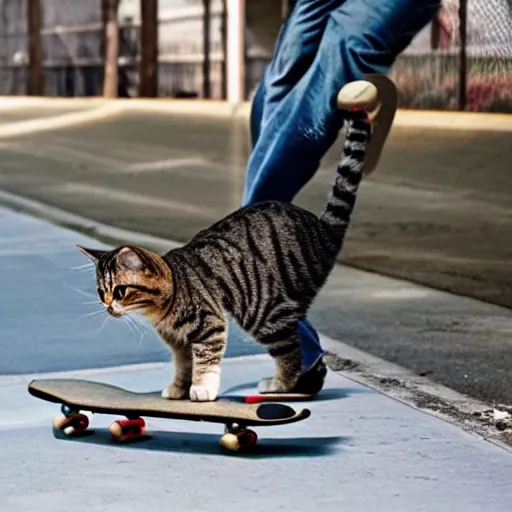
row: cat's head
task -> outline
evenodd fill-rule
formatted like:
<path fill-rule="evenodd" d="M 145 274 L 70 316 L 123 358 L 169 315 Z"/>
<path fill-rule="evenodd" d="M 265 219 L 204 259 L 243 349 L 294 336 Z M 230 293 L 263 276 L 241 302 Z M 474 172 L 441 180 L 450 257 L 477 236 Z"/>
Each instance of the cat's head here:
<path fill-rule="evenodd" d="M 77 245 L 81 252 L 94 262 L 96 269 L 97 291 L 100 300 L 110 315 L 117 317 L 136 312 L 141 313 L 150 320 L 155 321 L 160 319 L 167 303 L 171 300 L 173 292 L 173 282 L 171 270 L 162 257 L 155 253 L 137 246 L 125 245 L 109 251 L 90 249 Z"/>

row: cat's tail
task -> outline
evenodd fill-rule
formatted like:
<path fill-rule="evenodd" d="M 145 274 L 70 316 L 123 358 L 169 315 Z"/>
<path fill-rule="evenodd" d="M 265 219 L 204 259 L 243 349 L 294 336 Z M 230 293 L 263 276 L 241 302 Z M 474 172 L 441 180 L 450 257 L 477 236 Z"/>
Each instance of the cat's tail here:
<path fill-rule="evenodd" d="M 345 117 L 346 131 L 340 160 L 338 165 L 334 184 L 329 196 L 324 211 L 320 214 L 320 219 L 328 228 L 331 238 L 337 249 L 340 250 L 355 206 L 357 192 L 364 173 L 368 174 L 375 166 L 392 123 L 396 109 L 396 105 L 391 95 L 391 101 L 386 105 L 387 96 L 380 102 L 378 87 L 371 82 L 364 80 L 352 82 L 343 87 L 338 95 L 338 104 L 340 108 L 346 111 Z M 379 118 L 382 114 L 385 122 L 379 124 Z M 370 119 L 374 114 L 373 131 Z M 367 165 L 370 160 L 371 168 Z"/>

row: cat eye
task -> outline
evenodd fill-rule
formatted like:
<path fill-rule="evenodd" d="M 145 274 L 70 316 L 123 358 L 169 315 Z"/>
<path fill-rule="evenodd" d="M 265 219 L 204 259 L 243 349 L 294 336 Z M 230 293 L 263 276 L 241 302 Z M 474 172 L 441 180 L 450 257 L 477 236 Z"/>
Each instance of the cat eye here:
<path fill-rule="evenodd" d="M 124 298 L 126 291 L 126 287 L 124 286 L 119 286 L 121 285 L 117 286 L 116 286 L 113 291 L 113 296 L 115 300 L 121 300 Z"/>
<path fill-rule="evenodd" d="M 97 292 L 101 302 L 104 302 L 105 296 L 103 289 L 97 288 Z"/>

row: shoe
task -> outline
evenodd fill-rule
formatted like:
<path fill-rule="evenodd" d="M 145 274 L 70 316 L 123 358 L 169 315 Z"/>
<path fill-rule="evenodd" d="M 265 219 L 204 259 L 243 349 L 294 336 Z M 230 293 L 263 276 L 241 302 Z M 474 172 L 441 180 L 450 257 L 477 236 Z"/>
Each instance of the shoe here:
<path fill-rule="evenodd" d="M 316 363 L 308 370 L 301 375 L 295 387 L 291 393 L 296 393 L 310 395 L 315 395 L 320 392 L 324 384 L 327 371 L 327 367 L 321 356 Z"/>

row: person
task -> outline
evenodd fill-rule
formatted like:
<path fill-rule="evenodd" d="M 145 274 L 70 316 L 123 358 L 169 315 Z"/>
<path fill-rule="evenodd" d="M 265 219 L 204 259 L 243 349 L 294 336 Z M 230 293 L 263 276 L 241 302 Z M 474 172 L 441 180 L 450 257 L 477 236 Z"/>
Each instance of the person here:
<path fill-rule="evenodd" d="M 273 55 L 253 98 L 250 116 L 250 134 L 253 147 L 248 163 L 242 201 L 244 206 L 267 200 L 290 202 L 315 174 L 322 158 L 337 138 L 343 125 L 343 117 L 336 105 L 336 95 L 347 82 L 363 79 L 365 73 L 387 74 L 397 57 L 435 16 L 442 3 L 437 0 L 296 0 L 278 36 Z M 327 370 L 323 358 L 324 354 L 316 329 L 306 320 L 299 325 L 302 354 L 302 366 L 301 391 L 315 393 L 322 389 Z"/>

